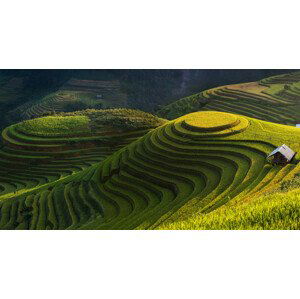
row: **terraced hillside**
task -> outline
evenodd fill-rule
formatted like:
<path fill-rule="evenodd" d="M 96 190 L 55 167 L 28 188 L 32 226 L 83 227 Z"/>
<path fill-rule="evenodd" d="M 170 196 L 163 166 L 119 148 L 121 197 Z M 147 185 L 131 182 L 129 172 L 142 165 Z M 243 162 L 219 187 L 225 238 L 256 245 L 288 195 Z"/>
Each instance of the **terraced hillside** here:
<path fill-rule="evenodd" d="M 174 102 L 160 110 L 157 114 L 161 117 L 172 119 L 179 117 L 187 113 L 198 111 L 218 111 L 238 114 L 277 123 L 293 125 L 300 122 L 300 72 L 296 72 L 289 74 L 276 76 L 264 79 L 258 82 L 254 82 L 231 85 L 223 86 L 207 90 L 195 95 Z"/>
<path fill-rule="evenodd" d="M 119 81 L 115 80 L 110 81 L 92 80 L 81 80 L 72 78 L 60 89 L 65 90 L 79 91 L 82 92 L 89 93 L 96 96 L 100 100 L 104 107 L 126 107 L 127 95 L 122 91 L 121 86 Z"/>
<path fill-rule="evenodd" d="M 0 151 L 0 199 L 8 198 L 40 187 L 59 180 L 87 168 L 92 165 L 101 161 L 115 151 L 143 135 L 151 129 L 163 124 L 165 121 L 146 113 L 125 109 L 113 109 L 111 110 L 89 110 L 73 113 L 65 113 L 58 116 L 51 116 L 29 120 L 7 127 L 2 133 L 2 145 Z"/>
<path fill-rule="evenodd" d="M 71 79 L 57 91 L 49 94 L 41 98 L 38 97 L 30 101 L 26 101 L 26 103 L 18 106 L 8 112 L 9 117 L 17 122 L 18 121 L 30 119 L 62 112 L 66 112 L 90 109 L 100 109 L 111 108 L 126 107 L 126 101 L 127 99 L 125 94 L 121 92 L 119 81 L 101 81 L 81 80 Z M 0 101 L 1 99 L 1 87 L 0 89 Z"/>
<path fill-rule="evenodd" d="M 62 91 L 58 91 L 50 94 L 46 96 L 41 99 L 37 99 L 33 101 L 30 101 L 24 104 L 19 106 L 15 109 L 11 110 L 9 113 L 12 117 L 17 115 L 19 120 L 23 120 L 35 118 L 43 116 L 49 114 L 53 114 L 61 112 L 66 112 L 79 110 L 83 110 L 89 108 L 97 107 L 101 102 L 93 95 L 89 93 L 85 92 L 69 91 L 66 90 Z"/>
<path fill-rule="evenodd" d="M 114 229 L 157 228 L 189 219 L 195 215 L 201 218 L 222 206 L 247 202 L 254 197 L 274 188 L 281 182 L 294 176 L 299 170 L 297 163 L 299 155 L 286 167 L 272 166 L 266 162 L 266 156 L 276 147 L 284 143 L 296 151 L 300 151 L 300 130 L 292 127 L 270 123 L 239 115 L 219 112 L 199 112 L 189 114 L 160 126 L 112 154 L 100 163 L 96 163 L 85 169 L 52 182 L 50 181 L 33 190 L 14 195 L 1 196 L 0 228 L 5 229 Z M 82 129 L 86 120 L 81 119 Z M 3 185 L 4 195 L 8 186 Z M 29 175 L 28 171 L 23 171 L 23 175 Z M 20 132 L 16 131 L 15 136 L 19 137 Z M 176 225 L 171 228 L 182 228 Z M 24 142 L 23 138 L 16 142 Z"/>

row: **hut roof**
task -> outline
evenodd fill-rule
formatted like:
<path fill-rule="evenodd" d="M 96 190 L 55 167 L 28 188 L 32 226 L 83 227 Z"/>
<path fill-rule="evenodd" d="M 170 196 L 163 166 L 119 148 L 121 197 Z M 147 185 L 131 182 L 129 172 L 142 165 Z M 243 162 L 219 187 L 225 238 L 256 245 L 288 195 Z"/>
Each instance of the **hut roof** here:
<path fill-rule="evenodd" d="M 277 148 L 272 152 L 269 154 L 267 158 L 268 158 L 274 155 L 278 152 L 282 154 L 288 161 L 292 160 L 293 156 L 294 158 L 295 152 L 286 145 L 284 143 L 283 145 Z"/>

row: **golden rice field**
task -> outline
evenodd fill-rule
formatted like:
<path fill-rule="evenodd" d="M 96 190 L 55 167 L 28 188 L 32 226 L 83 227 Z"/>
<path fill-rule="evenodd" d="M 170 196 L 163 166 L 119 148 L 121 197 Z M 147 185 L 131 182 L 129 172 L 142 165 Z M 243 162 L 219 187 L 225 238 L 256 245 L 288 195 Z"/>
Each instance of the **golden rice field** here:
<path fill-rule="evenodd" d="M 292 163 L 284 167 L 273 166 L 266 161 L 267 155 L 275 148 L 284 143 L 297 152 L 300 150 L 300 130 L 294 127 L 267 122 L 243 115 L 214 111 L 205 111 L 188 114 L 171 121 L 156 119 L 155 126 L 152 117 L 148 116 L 150 126 L 146 129 L 144 124 L 138 125 L 138 112 L 132 112 L 138 129 L 124 132 L 119 131 L 120 117 L 116 118 L 116 126 L 113 133 L 110 128 L 104 126 L 105 122 L 89 125 L 97 120 L 89 115 L 63 115 L 56 119 L 50 117 L 32 120 L 11 126 L 4 130 L 2 134 L 5 144 L 0 153 L 0 229 L 277 229 L 298 229 L 299 218 L 297 189 L 284 194 L 280 188 L 284 182 L 292 182 L 299 172 L 298 153 Z M 80 134 L 73 134 L 77 122 Z M 71 134 L 65 136 L 58 134 L 69 130 Z M 92 128 L 96 127 L 102 133 L 98 135 Z M 13 161 L 14 166 L 7 171 Z M 129 121 L 122 119 L 122 124 Z M 127 124 L 128 128 L 133 124 Z"/>

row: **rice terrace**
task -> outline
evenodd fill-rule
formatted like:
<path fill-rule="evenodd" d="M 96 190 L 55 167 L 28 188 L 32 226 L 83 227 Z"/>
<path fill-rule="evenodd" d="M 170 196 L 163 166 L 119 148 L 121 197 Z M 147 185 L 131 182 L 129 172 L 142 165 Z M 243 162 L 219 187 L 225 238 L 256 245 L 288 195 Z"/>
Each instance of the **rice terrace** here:
<path fill-rule="evenodd" d="M 175 229 L 215 230 L 224 229 L 300 229 L 300 126 L 300 71 L 288 71 L 272 70 L 248 73 L 237 70 L 215 73 L 213 79 L 204 80 L 205 70 L 97 70 L 49 71 L 3 70 L 0 74 L 0 111 L 3 116 L 0 121 L 1 134 L 0 153 L 0 229 L 51 230 L 76 229 Z"/>

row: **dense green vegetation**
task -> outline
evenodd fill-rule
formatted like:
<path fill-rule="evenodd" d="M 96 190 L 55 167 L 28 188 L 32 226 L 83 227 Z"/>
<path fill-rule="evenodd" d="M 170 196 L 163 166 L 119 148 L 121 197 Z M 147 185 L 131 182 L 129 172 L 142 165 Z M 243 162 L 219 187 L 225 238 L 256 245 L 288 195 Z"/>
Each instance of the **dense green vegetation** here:
<path fill-rule="evenodd" d="M 185 229 L 218 230 L 222 229 L 229 230 L 245 229 L 286 230 L 300 230 L 300 188 L 283 193 L 277 193 L 256 198 L 252 201 L 240 205 L 232 206 L 225 206 L 210 213 L 205 215 L 199 214 L 182 221 L 162 224 L 159 228 L 162 229 Z"/>
<path fill-rule="evenodd" d="M 90 120 L 89 126 L 95 130 L 100 130 L 104 127 L 112 127 L 119 130 L 128 131 L 139 129 L 146 129 L 158 127 L 166 122 L 166 120 L 153 115 L 149 113 L 138 110 L 121 108 L 119 109 L 104 109 L 100 110 L 90 109 L 68 113 L 60 113 L 59 116 L 87 116 Z"/>
<path fill-rule="evenodd" d="M 269 230 L 290 229 L 300 229 L 300 225 L 299 221 L 300 215 L 300 172 L 297 172 L 292 178 L 284 180 L 275 188 L 263 195 L 246 200 L 241 203 L 234 201 L 208 214 L 195 214 L 188 218 L 170 222 L 166 222 L 160 225 L 159 229 L 218 229 L 265 229 Z M 300 171 L 298 166 L 296 171 Z"/>
<path fill-rule="evenodd" d="M 207 105 L 207 100 L 203 97 L 201 93 L 200 93 L 180 99 L 175 102 L 165 106 L 156 113 L 161 116 L 164 115 L 165 118 L 170 119 L 174 119 L 186 114 L 193 112 L 195 112 L 200 111 L 202 107 L 204 107 L 206 103 Z"/>
<path fill-rule="evenodd" d="M 27 133 L 32 135 L 41 136 L 54 136 L 59 135 L 57 136 L 66 135 L 64 136 L 86 133 L 90 133 L 89 122 L 89 118 L 83 115 L 81 116 L 51 116 L 29 120 L 23 122 L 15 125 L 15 129 L 25 134 Z"/>

